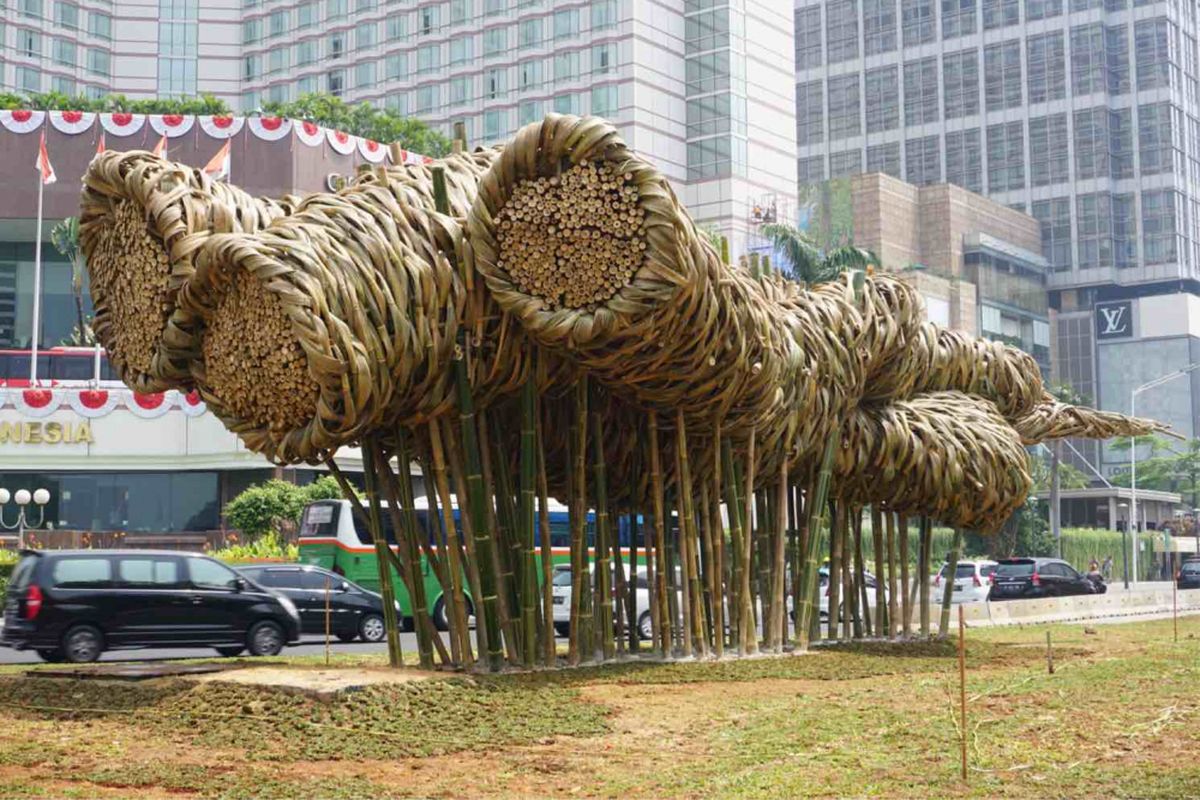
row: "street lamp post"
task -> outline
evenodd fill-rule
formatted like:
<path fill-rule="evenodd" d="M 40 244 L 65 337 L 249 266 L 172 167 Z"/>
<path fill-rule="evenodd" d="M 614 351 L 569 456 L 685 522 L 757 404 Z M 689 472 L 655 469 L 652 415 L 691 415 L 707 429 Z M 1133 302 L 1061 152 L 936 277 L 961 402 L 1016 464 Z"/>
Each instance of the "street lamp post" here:
<path fill-rule="evenodd" d="M 1136 470 L 1137 462 L 1136 437 L 1131 437 L 1131 501 L 1130 522 L 1132 541 L 1132 563 L 1135 583 L 1137 578 L 1138 562 L 1138 542 L 1139 524 L 1137 498 L 1137 474 Z M 1166 383 L 1200 368 L 1200 362 L 1190 364 L 1180 369 L 1147 382 L 1133 389 L 1131 393 L 1130 416 L 1136 418 L 1136 398 L 1138 394 Z"/>
<path fill-rule="evenodd" d="M 44 488 L 35 490 L 32 494 L 26 489 L 21 489 L 12 494 L 6 488 L 0 488 L 0 527 L 9 530 L 17 530 L 18 534 L 17 543 L 18 549 L 23 548 L 25 544 L 25 527 L 38 527 L 43 524 L 45 516 L 45 507 L 50 500 L 50 492 Z M 4 507 L 10 499 L 14 500 L 17 506 L 17 521 L 11 525 L 4 520 Z M 31 524 L 27 514 L 27 507 L 31 501 L 37 505 L 39 514 L 37 522 Z"/>
<path fill-rule="evenodd" d="M 1122 527 L 1122 560 L 1123 582 L 1125 588 L 1129 589 L 1128 550 L 1128 532 L 1129 526 L 1127 512 L 1126 517 L 1125 523 Z M 1126 512 L 1128 511 L 1129 504 L 1123 502 L 1118 504 L 1118 507 Z"/>

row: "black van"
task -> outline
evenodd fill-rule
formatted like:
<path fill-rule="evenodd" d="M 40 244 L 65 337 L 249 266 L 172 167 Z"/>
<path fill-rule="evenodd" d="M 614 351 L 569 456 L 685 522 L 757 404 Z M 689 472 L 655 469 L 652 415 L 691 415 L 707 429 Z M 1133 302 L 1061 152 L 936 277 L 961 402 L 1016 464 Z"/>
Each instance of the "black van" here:
<path fill-rule="evenodd" d="M 88 662 L 96 660 L 103 651 L 111 649 L 212 646 L 224 656 L 235 656 L 247 650 L 254 655 L 275 655 L 300 636 L 300 621 L 294 603 L 261 587 L 214 559 L 196 554 L 141 550 L 121 551 L 23 551 L 9 583 L 0 644 L 20 650 L 33 649 L 46 661 Z"/>

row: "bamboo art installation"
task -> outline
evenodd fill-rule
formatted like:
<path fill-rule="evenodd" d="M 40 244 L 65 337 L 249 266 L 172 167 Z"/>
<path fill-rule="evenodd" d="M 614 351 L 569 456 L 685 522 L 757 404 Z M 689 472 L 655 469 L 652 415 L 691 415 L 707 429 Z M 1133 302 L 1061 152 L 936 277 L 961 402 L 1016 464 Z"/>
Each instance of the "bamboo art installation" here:
<path fill-rule="evenodd" d="M 1058 403 L 1047 394 L 1033 358 L 1016 349 L 930 324 L 914 289 L 888 275 L 849 274 L 830 284 L 807 286 L 730 264 L 697 231 L 665 179 L 600 119 L 556 115 L 523 128 L 507 146 L 363 173 L 342 191 L 264 201 L 146 152 L 104 152 L 91 163 L 82 194 L 81 239 L 90 270 L 97 334 L 125 382 L 137 390 L 197 389 L 214 413 L 252 449 L 279 463 L 327 463 L 342 445 L 361 445 L 375 469 L 371 504 L 388 497 L 403 541 L 384 557 L 412 590 L 423 557 L 445 588 L 450 650 L 432 632 L 424 598 L 417 618 L 422 663 L 432 664 L 433 647 L 458 664 L 553 663 L 554 651 L 534 528 L 549 496 L 571 505 L 574 579 L 570 659 L 584 661 L 625 651 L 619 630 L 646 620 L 652 650 L 697 655 L 808 643 L 816 614 L 818 567 L 828 524 L 840 531 L 842 595 L 878 633 L 900 629 L 901 613 L 869 608 L 862 590 L 861 522 L 846 519 L 871 505 L 874 518 L 910 517 L 935 520 L 959 528 L 994 531 L 1022 504 L 1030 486 L 1024 446 L 1054 438 L 1146 434 L 1161 425 Z M 412 459 L 425 470 L 437 503 L 460 497 L 461 523 L 443 507 L 441 547 L 416 530 L 407 479 Z M 612 519 L 642 514 L 651 608 L 624 608 L 637 602 Z M 583 514 L 599 511 L 595 544 L 587 546 Z M 471 609 L 481 617 L 473 647 L 465 622 Z"/>

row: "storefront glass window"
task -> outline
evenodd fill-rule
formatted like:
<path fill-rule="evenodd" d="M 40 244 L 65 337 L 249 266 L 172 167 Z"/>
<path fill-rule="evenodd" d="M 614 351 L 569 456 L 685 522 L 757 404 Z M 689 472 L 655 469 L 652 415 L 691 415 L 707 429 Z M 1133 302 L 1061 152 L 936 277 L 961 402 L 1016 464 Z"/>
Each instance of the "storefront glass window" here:
<path fill-rule="evenodd" d="M 218 528 L 220 507 L 218 472 L 42 473 L 0 473 L 0 485 L 11 490 L 45 488 L 51 492 L 51 500 L 46 510 L 47 527 L 89 531 L 126 531 L 132 533 L 159 533 L 177 531 L 204 531 Z"/>

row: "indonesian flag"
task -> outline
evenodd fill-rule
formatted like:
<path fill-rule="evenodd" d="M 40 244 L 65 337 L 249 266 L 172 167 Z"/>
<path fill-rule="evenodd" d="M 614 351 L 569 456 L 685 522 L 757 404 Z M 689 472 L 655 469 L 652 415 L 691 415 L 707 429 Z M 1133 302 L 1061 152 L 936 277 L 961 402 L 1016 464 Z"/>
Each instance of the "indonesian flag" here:
<path fill-rule="evenodd" d="M 105 152 L 106 148 L 105 140 L 105 136 L 103 131 L 101 131 L 97 144 L 96 153 L 97 156 Z"/>
<path fill-rule="evenodd" d="M 39 149 L 39 154 L 36 163 L 36 167 L 40 174 L 43 186 L 55 183 L 56 179 L 56 175 L 52 165 L 49 159 L 45 141 L 45 135 L 43 130 L 40 138 Z"/>
<path fill-rule="evenodd" d="M 226 139 L 223 145 L 209 162 L 203 167 L 203 172 L 215 180 L 228 177 L 230 172 L 231 160 L 231 139 Z"/>
<path fill-rule="evenodd" d="M 167 137 L 164 133 L 152 151 L 153 155 L 163 158 L 167 158 Z"/>

